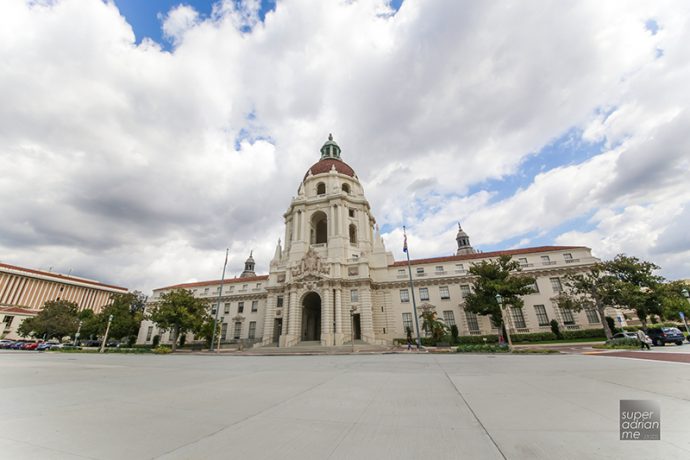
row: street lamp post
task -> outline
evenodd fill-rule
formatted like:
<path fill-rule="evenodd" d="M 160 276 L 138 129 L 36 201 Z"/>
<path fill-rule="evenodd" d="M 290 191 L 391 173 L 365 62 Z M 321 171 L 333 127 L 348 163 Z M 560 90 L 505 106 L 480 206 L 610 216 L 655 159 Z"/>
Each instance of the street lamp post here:
<path fill-rule="evenodd" d="M 105 348 L 107 341 L 110 327 L 113 319 L 113 314 L 109 315 L 108 321 L 104 337 L 101 345 L 100 352 L 100 353 L 104 353 Z"/>
<path fill-rule="evenodd" d="M 82 320 L 79 320 L 78 325 L 78 329 L 75 335 L 73 346 L 77 347 L 77 343 L 80 335 L 80 332 L 82 324 Z"/>
<path fill-rule="evenodd" d="M 513 351 L 512 340 L 510 334 L 510 325 L 506 323 L 504 315 L 503 299 L 500 294 L 496 294 L 496 298 L 501 314 L 501 318 L 502 322 L 505 326 L 506 331 L 506 335 L 508 342 L 508 347 L 511 352 Z"/>
<path fill-rule="evenodd" d="M 689 302 L 690 302 L 690 295 L 687 289 L 683 288 L 681 292 L 684 298 Z M 686 328 L 686 333 L 687 331 L 690 336 L 690 330 L 688 327 L 686 315 L 682 311 L 682 318 Z"/>

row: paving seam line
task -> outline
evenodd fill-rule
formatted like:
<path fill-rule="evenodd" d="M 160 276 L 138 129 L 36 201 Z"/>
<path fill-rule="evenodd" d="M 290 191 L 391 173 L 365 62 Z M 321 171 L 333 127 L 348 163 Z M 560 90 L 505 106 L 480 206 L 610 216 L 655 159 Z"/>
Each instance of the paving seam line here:
<path fill-rule="evenodd" d="M 495 440 L 484 425 L 468 402 L 462 393 L 452 380 L 445 369 L 438 361 L 435 356 L 434 359 L 437 365 L 443 372 L 449 382 L 453 387 L 464 403 L 487 436 L 491 441 L 503 459 L 507 460 L 507 458 Z"/>

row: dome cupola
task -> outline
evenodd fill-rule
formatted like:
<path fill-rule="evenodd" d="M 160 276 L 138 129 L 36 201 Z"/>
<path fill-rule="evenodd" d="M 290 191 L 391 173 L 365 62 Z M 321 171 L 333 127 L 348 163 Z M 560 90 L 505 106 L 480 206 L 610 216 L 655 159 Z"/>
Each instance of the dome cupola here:
<path fill-rule="evenodd" d="M 320 149 L 321 153 L 321 159 L 336 159 L 340 160 L 341 149 L 338 145 L 333 139 L 332 133 L 331 135 L 330 133 L 328 139 Z"/>

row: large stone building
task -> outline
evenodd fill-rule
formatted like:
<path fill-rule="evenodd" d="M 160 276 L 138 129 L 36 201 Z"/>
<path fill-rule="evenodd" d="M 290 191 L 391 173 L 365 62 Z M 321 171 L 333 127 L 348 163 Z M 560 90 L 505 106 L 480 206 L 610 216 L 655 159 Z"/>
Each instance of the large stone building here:
<path fill-rule="evenodd" d="M 24 320 L 37 314 L 41 309 L 46 301 L 65 300 L 76 303 L 80 309 L 91 309 L 98 314 L 103 306 L 107 305 L 112 294 L 129 292 L 126 288 L 105 284 L 97 281 L 69 275 L 65 275 L 49 271 L 38 270 L 0 263 L 0 338 L 18 339 L 17 328 Z"/>
<path fill-rule="evenodd" d="M 413 294 L 419 308 L 433 308 L 448 326 L 456 324 L 461 335 L 477 335 L 495 332 L 489 319 L 465 311 L 463 298 L 470 291 L 471 279 L 468 269 L 474 263 L 507 254 L 519 261 L 525 271 L 536 278 L 537 293 L 526 296 L 524 308 L 511 310 L 510 324 L 515 333 L 550 331 L 549 323 L 553 318 L 566 329 L 602 327 L 596 311 L 578 312 L 558 310 L 551 300 L 562 288 L 562 278 L 565 274 L 584 269 L 596 262 L 589 248 L 578 246 L 548 246 L 481 253 L 473 249 L 468 235 L 459 227 L 456 239 L 456 256 L 411 260 L 414 293 L 410 292 L 407 262 L 395 260 L 384 244 L 362 186 L 354 170 L 341 159 L 341 149 L 330 137 L 322 147 L 320 160 L 309 168 L 299 184 L 298 193 L 283 216 L 285 225 L 283 244 L 279 240 L 267 275 L 257 276 L 254 272 L 254 258 L 250 256 L 241 275 L 224 282 L 219 307 L 217 303 L 221 280 L 174 285 L 154 290 L 153 302 L 163 293 L 178 288 L 190 289 L 195 295 L 209 300 L 214 309 L 220 307 L 223 341 L 245 339 L 266 345 L 273 344 L 286 348 L 304 342 L 319 342 L 325 346 L 341 345 L 354 339 L 373 344 L 391 344 L 395 338 L 404 338 L 407 326 L 414 330 L 412 299 Z M 164 343 L 170 337 L 145 320 L 137 341 L 148 344 L 159 333 Z"/>

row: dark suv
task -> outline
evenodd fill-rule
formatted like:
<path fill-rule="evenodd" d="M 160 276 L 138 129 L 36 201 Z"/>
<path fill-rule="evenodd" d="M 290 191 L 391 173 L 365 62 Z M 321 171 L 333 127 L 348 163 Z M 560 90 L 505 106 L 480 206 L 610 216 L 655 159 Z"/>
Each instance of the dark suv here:
<path fill-rule="evenodd" d="M 678 345 L 682 345 L 684 338 L 684 336 L 678 328 L 672 327 L 664 327 L 660 328 L 651 328 L 646 331 L 647 335 L 652 339 L 652 343 L 656 346 L 663 346 L 667 343 L 674 343 Z"/>

